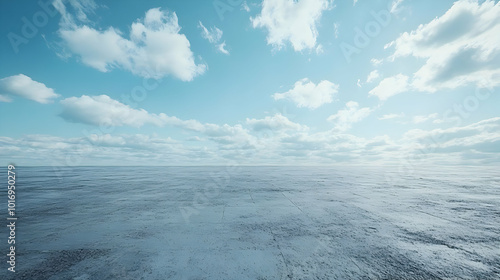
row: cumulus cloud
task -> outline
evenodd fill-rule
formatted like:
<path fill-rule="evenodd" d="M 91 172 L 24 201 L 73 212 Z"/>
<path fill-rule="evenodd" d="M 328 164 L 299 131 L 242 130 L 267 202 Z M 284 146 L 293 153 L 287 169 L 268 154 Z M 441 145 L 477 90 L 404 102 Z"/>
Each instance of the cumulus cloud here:
<path fill-rule="evenodd" d="M 299 107 L 305 107 L 311 109 L 316 109 L 324 104 L 331 103 L 333 100 L 334 95 L 338 93 L 338 85 L 326 80 L 321 81 L 317 85 L 315 84 L 307 78 L 305 78 L 300 80 L 295 83 L 293 88 L 288 91 L 284 93 L 275 93 L 272 97 L 276 100 L 284 99 L 288 99 L 295 103 Z"/>
<path fill-rule="evenodd" d="M 323 12 L 331 7 L 330 0 L 301 0 L 297 1 L 291 0 L 263 0 L 260 14 L 250 20 L 254 28 L 264 28 L 268 30 L 267 43 L 280 50 L 287 41 L 291 43 L 294 50 L 299 51 L 306 49 L 312 49 L 316 46 L 318 34 L 317 25 L 321 17 Z"/>
<path fill-rule="evenodd" d="M 203 25 L 201 21 L 199 21 L 199 26 L 202 30 L 202 37 L 206 39 L 211 43 L 215 45 L 218 51 L 225 54 L 229 55 L 229 50 L 225 49 L 226 45 L 225 41 L 221 42 L 220 43 L 223 33 L 220 29 L 215 26 L 211 28 L 209 30 Z"/>
<path fill-rule="evenodd" d="M 327 120 L 333 122 L 335 126 L 335 128 L 341 131 L 345 131 L 351 128 L 353 124 L 359 122 L 368 116 L 372 111 L 369 107 L 359 108 L 359 103 L 352 101 L 346 102 L 346 108 L 339 110 L 336 114 L 329 116 Z"/>
<path fill-rule="evenodd" d="M 60 95 L 56 94 L 52 88 L 49 88 L 44 84 L 33 80 L 29 77 L 23 74 L 16 75 L 0 79 L 0 102 L 10 102 L 12 96 L 18 96 L 38 102 L 44 104 L 54 102 L 52 101 Z"/>
<path fill-rule="evenodd" d="M 306 130 L 308 126 L 301 125 L 297 123 L 292 122 L 286 117 L 278 113 L 273 116 L 267 116 L 263 119 L 253 119 L 247 118 L 246 123 L 251 126 L 254 131 L 267 130 Z"/>
<path fill-rule="evenodd" d="M 485 1 L 481 3 L 473 0 L 461 0 L 454 3 L 452 7 L 443 15 L 426 24 L 422 24 L 415 30 L 403 33 L 400 37 L 390 43 L 386 47 L 394 47 L 393 59 L 408 56 L 412 56 L 425 59 L 425 64 L 414 74 L 412 86 L 421 91 L 434 92 L 445 87 L 451 89 L 470 84 L 474 84 L 479 87 L 491 87 L 500 85 L 500 35 L 500 3 L 492 1 Z"/>
<path fill-rule="evenodd" d="M 400 93 L 404 92 L 410 89 L 408 82 L 408 77 L 402 74 L 398 74 L 388 78 L 383 79 L 379 84 L 368 93 L 371 95 L 376 96 L 383 101 L 388 99 L 388 98 Z"/>
<path fill-rule="evenodd" d="M 58 32 L 65 46 L 69 52 L 79 57 L 83 63 L 100 71 L 107 72 L 115 68 L 120 68 L 142 77 L 158 79 L 170 75 L 184 81 L 190 81 L 195 77 L 204 73 L 207 65 L 195 63 L 194 56 L 190 48 L 190 43 L 184 34 L 179 33 L 181 29 L 175 12 L 169 12 L 154 8 L 147 11 L 144 18 L 136 20 L 131 26 L 129 38 L 125 38 L 121 32 L 113 27 L 101 31 L 85 24 L 80 24 L 67 10 L 61 1 L 53 3 L 61 14 L 61 26 Z"/>

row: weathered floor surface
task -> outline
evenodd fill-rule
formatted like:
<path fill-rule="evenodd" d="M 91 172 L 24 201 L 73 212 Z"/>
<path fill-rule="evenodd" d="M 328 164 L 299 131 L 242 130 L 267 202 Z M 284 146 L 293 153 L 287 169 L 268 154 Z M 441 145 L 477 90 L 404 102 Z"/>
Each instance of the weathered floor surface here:
<path fill-rule="evenodd" d="M 0 279 L 296 279 L 500 279 L 500 176 L 493 171 L 471 169 L 402 173 L 359 168 L 351 169 L 303 167 L 215 167 L 67 168 L 55 171 L 48 168 L 18 168 L 17 183 L 17 259 L 15 276 L 9 272 L 4 259 Z M 7 236 L 4 225 L 1 234 Z"/>

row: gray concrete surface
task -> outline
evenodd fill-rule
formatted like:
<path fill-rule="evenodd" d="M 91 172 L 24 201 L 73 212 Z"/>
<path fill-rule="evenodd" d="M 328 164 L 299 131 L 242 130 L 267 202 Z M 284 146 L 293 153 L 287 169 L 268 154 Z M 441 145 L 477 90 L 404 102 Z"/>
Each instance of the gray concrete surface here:
<path fill-rule="evenodd" d="M 65 168 L 56 172 L 51 168 L 20 168 L 18 172 L 18 213 L 17 248 L 18 254 L 15 278 L 7 269 L 5 262 L 2 274 L 9 279 L 335 279 L 500 279 L 500 176 L 493 170 L 468 168 L 424 171 L 411 174 L 363 168 L 269 167 L 243 167 L 235 168 L 217 167 Z"/>

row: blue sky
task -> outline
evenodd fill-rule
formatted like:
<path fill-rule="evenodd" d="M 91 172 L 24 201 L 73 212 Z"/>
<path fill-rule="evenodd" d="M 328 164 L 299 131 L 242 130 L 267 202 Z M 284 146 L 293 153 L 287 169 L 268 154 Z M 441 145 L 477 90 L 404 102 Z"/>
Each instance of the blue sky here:
<path fill-rule="evenodd" d="M 94 2 L 90 0 L 55 1 L 44 0 L 37 2 L 5 1 L 0 2 L 1 63 L 0 72 L 0 152 L 3 164 L 36 165 L 277 165 L 384 164 L 412 166 L 434 164 L 491 165 L 500 161 L 500 124 L 498 87 L 500 83 L 500 4 L 496 1 L 420 1 L 400 0 L 380 1 L 274 0 L 252 1 L 120 1 Z"/>

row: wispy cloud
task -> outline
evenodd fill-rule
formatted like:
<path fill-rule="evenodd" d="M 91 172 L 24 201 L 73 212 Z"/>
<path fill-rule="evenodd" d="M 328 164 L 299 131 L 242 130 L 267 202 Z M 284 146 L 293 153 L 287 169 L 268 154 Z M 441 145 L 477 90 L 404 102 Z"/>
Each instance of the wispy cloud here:
<path fill-rule="evenodd" d="M 399 13 L 401 9 L 401 5 L 404 0 L 394 0 L 391 5 L 390 12 L 390 13 L 395 14 Z"/>
<path fill-rule="evenodd" d="M 229 50 L 225 49 L 226 45 L 225 41 L 221 42 L 221 40 L 223 33 L 220 29 L 215 26 L 211 28 L 209 30 L 203 25 L 201 21 L 199 21 L 199 26 L 202 30 L 202 37 L 206 39 L 211 43 L 215 45 L 218 51 L 225 54 L 229 55 Z"/>

